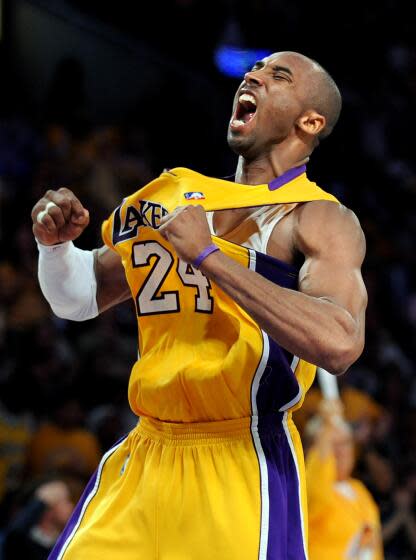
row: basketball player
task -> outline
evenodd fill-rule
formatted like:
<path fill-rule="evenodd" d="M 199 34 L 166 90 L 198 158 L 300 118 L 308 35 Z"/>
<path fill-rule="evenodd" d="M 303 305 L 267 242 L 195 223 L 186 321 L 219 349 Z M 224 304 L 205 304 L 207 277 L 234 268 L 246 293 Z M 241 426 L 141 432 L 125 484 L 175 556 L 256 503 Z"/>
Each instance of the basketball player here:
<path fill-rule="evenodd" d="M 363 350 L 366 295 L 360 271 L 365 249 L 364 237 L 355 215 L 306 177 L 305 164 L 321 140 L 330 134 L 339 116 L 342 101 L 336 84 L 320 65 L 298 53 L 280 52 L 257 62 L 236 91 L 228 133 L 228 144 L 239 156 L 234 182 L 206 177 L 182 167 L 168 171 L 123 201 L 102 227 L 105 246 L 92 252 L 79 250 L 72 243 L 88 224 L 88 212 L 70 190 L 48 191 L 32 210 L 34 234 L 39 243 L 39 279 L 43 291 L 56 315 L 73 320 L 86 320 L 131 297 L 135 302 L 139 330 L 138 361 L 134 364 L 129 385 L 129 402 L 140 419 L 137 428 L 106 453 L 50 559 L 187 559 L 210 560 L 298 559 L 307 558 L 307 520 L 303 457 L 299 437 L 290 415 L 301 403 L 319 365 L 335 374 L 344 372 Z"/>

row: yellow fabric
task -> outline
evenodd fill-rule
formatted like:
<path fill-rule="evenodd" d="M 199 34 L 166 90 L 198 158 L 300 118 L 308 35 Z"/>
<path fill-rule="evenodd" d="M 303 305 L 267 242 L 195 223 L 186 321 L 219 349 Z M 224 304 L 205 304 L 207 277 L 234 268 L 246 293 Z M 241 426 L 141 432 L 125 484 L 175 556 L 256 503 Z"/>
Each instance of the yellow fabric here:
<path fill-rule="evenodd" d="M 74 539 L 63 556 L 64 560 L 136 560 L 140 559 L 177 560 L 254 560 L 258 558 L 260 505 L 260 493 L 252 490 L 259 488 L 260 481 L 257 457 L 252 444 L 248 418 L 229 421 L 195 425 L 167 424 L 144 418 L 139 425 L 106 461 L 100 479 L 97 492 L 91 500 Z"/>
<path fill-rule="evenodd" d="M 102 234 L 105 243 L 120 255 L 138 313 L 139 347 L 140 358 L 133 367 L 129 388 L 130 405 L 136 414 L 177 422 L 192 422 L 238 418 L 251 415 L 251 383 L 263 351 L 263 341 L 259 326 L 233 300 L 191 267 L 186 268 L 187 286 L 178 275 L 178 260 L 172 246 L 154 229 L 146 224 L 156 227 L 163 215 L 174 210 L 178 205 L 201 204 L 207 211 L 221 209 L 315 200 L 337 200 L 301 175 L 272 192 L 267 185 L 244 185 L 207 177 L 184 168 L 176 168 L 162 175 L 126 199 L 103 225 Z M 246 267 L 250 265 L 250 251 L 239 245 L 214 237 L 215 242 L 223 252 Z M 297 376 L 304 393 L 312 382 L 316 367 L 301 363 Z M 148 309 L 161 299 L 167 310 L 155 314 L 143 313 L 144 305 Z M 198 311 L 196 300 L 202 294 L 205 303 L 212 301 L 211 311 Z M 186 200 L 184 195 L 191 192 L 201 193 L 204 199 Z M 158 282 L 158 270 L 165 271 L 162 283 Z M 148 259 L 144 261 L 142 255 L 144 248 L 148 253 Z M 148 287 L 154 300 L 149 301 Z M 143 219 L 146 227 L 137 224 Z M 192 285 L 192 277 L 198 286 Z"/>
<path fill-rule="evenodd" d="M 379 514 L 376 504 L 364 485 L 358 480 L 350 478 L 347 482 L 352 494 L 348 497 L 337 488 L 336 479 L 336 467 L 334 455 L 330 454 L 324 459 L 313 445 L 306 456 L 306 479 L 309 514 L 309 548 L 310 560 L 360 560 L 360 555 L 366 547 L 370 548 L 372 555 L 368 557 L 372 560 L 382 560 L 383 556 L 381 537 Z"/>

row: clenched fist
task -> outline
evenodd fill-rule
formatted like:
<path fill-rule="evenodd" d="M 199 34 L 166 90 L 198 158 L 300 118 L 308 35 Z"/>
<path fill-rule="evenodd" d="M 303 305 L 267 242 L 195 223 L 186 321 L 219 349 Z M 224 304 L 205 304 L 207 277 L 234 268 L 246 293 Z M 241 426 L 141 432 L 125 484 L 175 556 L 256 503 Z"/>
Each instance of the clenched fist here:
<path fill-rule="evenodd" d="M 196 258 L 206 247 L 212 243 L 211 235 L 204 208 L 201 205 L 176 207 L 173 212 L 164 216 L 160 222 L 160 226 L 158 230 L 164 238 L 168 240 L 174 246 L 179 258 L 188 263 L 192 263 Z"/>
<path fill-rule="evenodd" d="M 58 191 L 48 190 L 42 198 L 34 206 L 31 214 L 33 223 L 33 231 L 34 235 L 39 242 L 44 245 L 52 245 L 76 239 L 79 236 L 89 223 L 89 212 L 82 205 L 73 192 L 65 188 L 60 188 Z"/>

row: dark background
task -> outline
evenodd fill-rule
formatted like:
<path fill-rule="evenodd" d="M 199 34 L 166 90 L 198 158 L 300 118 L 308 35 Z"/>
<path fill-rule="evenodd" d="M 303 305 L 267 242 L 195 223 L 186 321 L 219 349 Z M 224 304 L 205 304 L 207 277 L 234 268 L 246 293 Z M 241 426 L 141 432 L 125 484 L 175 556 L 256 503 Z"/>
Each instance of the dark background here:
<path fill-rule="evenodd" d="M 345 106 L 334 134 L 319 147 L 308 167 L 308 175 L 357 213 L 366 235 L 368 251 L 363 273 L 369 293 L 366 346 L 362 357 L 340 381 L 343 390 L 352 389 L 367 399 L 350 416 L 356 431 L 358 455 L 357 474 L 373 492 L 386 522 L 396 507 L 396 492 L 405 492 L 414 511 L 416 486 L 416 384 L 414 351 L 416 339 L 415 232 L 416 165 L 414 154 L 416 79 L 415 27 L 408 2 L 396 1 L 333 3 L 330 10 L 326 4 L 306 2 L 173 0 L 146 4 L 146 14 L 141 2 L 57 1 L 1 1 L 2 31 L 0 42 L 0 192 L 1 214 L 0 245 L 0 477 L 1 525 L 8 524 L 23 487 L 55 466 L 45 459 L 36 466 L 31 459 L 35 437 L 45 421 L 58 423 L 64 430 L 79 429 L 93 436 L 101 450 L 134 424 L 126 400 L 128 373 L 135 358 L 136 326 L 130 303 L 85 323 L 75 324 L 54 318 L 40 294 L 36 276 L 36 248 L 31 232 L 30 209 L 46 189 L 66 186 L 74 190 L 91 213 L 92 223 L 77 244 L 88 250 L 100 244 L 100 224 L 119 201 L 167 167 L 186 166 L 212 176 L 231 176 L 237 160 L 225 144 L 233 94 L 240 80 L 222 75 L 214 64 L 214 51 L 221 44 L 232 44 L 243 49 L 294 50 L 316 59 L 331 73 L 341 89 Z M 386 543 L 386 558 L 412 558 L 416 547 L 409 532 L 401 530 Z M 90 474 L 87 467 L 76 474 L 85 478 Z"/>

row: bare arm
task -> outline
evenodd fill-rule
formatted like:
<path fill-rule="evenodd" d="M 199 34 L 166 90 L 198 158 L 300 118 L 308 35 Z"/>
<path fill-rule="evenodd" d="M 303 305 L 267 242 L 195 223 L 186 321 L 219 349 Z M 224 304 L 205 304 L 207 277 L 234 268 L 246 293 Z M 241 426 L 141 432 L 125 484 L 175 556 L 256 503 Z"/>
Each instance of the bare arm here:
<path fill-rule="evenodd" d="M 361 267 L 365 254 L 365 238 L 356 216 L 345 207 L 326 201 L 319 201 L 306 204 L 299 208 L 294 233 L 294 245 L 306 258 L 299 274 L 299 293 L 308 296 L 305 313 L 309 314 L 310 323 L 307 328 L 313 329 L 313 322 L 318 327 L 315 342 L 324 357 L 326 352 L 340 360 L 340 369 L 329 361 L 327 370 L 333 373 L 345 371 L 359 356 L 363 350 L 365 331 L 365 311 L 367 304 L 367 294 L 361 274 Z"/>
<path fill-rule="evenodd" d="M 241 305 L 276 342 L 297 356 L 337 374 L 344 372 L 361 354 L 364 342 L 364 315 L 367 299 L 360 271 L 364 255 L 364 238 L 357 221 L 351 212 L 330 202 L 307 203 L 300 208 L 293 234 L 294 247 L 305 255 L 305 262 L 300 272 L 298 292 L 275 285 L 253 272 L 228 261 L 223 254 L 214 254 L 203 263 L 203 272 L 212 279 Z"/>
<path fill-rule="evenodd" d="M 355 216 L 349 211 L 331 202 L 306 203 L 300 210 L 293 234 L 294 247 L 300 250 L 305 256 L 305 262 L 300 272 L 299 291 L 283 288 L 267 280 L 255 272 L 247 269 L 220 252 L 213 253 L 202 263 L 201 270 L 253 317 L 260 326 L 280 345 L 292 353 L 335 374 L 343 373 L 361 354 L 364 342 L 364 316 L 367 298 L 360 271 L 365 251 L 364 237 Z M 184 208 L 164 219 L 161 231 L 175 247 L 180 257 L 187 262 L 192 262 L 200 251 L 212 241 L 203 208 L 194 206 Z"/>
<path fill-rule="evenodd" d="M 97 283 L 97 301 L 98 309 L 100 313 L 130 298 L 131 294 L 130 289 L 125 276 L 125 272 L 119 255 L 106 246 L 102 247 L 94 251 L 94 264 Z"/>

